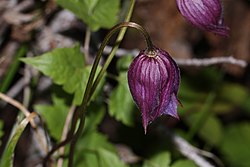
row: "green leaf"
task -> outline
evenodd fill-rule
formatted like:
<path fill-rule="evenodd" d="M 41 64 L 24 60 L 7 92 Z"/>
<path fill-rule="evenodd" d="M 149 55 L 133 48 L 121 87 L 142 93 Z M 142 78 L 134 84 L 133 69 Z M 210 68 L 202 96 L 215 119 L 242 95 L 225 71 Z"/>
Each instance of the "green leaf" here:
<path fill-rule="evenodd" d="M 65 122 L 67 114 L 69 110 L 69 107 L 65 104 L 64 100 L 59 98 L 55 96 L 52 97 L 53 105 L 37 105 L 35 106 L 35 110 L 41 114 L 43 119 L 45 119 L 45 121 L 48 127 L 50 133 L 52 137 L 56 139 L 58 141 L 60 140 Z"/>
<path fill-rule="evenodd" d="M 248 89 L 238 84 L 232 83 L 224 83 L 221 88 L 220 91 L 220 96 L 227 102 L 232 103 L 236 105 L 240 105 L 249 97 L 249 93 Z M 236 97 L 238 98 L 235 98 Z"/>
<path fill-rule="evenodd" d="M 20 59 L 24 62 L 31 65 L 35 68 L 43 73 L 48 76 L 52 78 L 53 82 L 59 85 L 62 85 L 64 90 L 68 93 L 74 94 L 73 104 L 79 105 L 82 101 L 89 74 L 90 74 L 91 68 L 90 66 L 85 67 L 84 62 L 83 55 L 80 51 L 80 46 L 76 45 L 75 47 L 71 48 L 59 48 L 52 51 L 36 57 L 30 58 L 26 58 Z M 101 90 L 100 89 L 100 83 L 97 89 Z M 99 67 L 97 71 L 101 69 Z"/>
<path fill-rule="evenodd" d="M 114 153 L 107 150 L 100 148 L 102 149 L 98 149 L 99 158 L 99 162 L 102 167 L 113 167 L 111 166 L 118 167 L 128 167 L 128 166 L 124 164 L 125 163 L 121 161 L 117 155 L 117 154 Z"/>
<path fill-rule="evenodd" d="M 144 161 L 143 166 L 144 167 L 168 167 L 170 166 L 171 158 L 170 153 L 168 152 L 163 152 L 159 153 L 154 156 L 149 160 Z"/>
<path fill-rule="evenodd" d="M 81 152 L 76 152 L 76 156 L 74 166 L 81 167 L 81 166 L 84 167 L 99 167 L 99 160 L 98 155 L 96 151 L 84 150 Z"/>
<path fill-rule="evenodd" d="M 86 133 L 96 131 L 97 129 L 98 124 L 102 121 L 105 114 L 105 108 L 103 104 L 104 103 L 99 104 L 95 102 L 93 102 L 93 104 L 92 102 L 88 108 L 88 111 L 86 117 L 85 124 L 84 128 L 85 126 L 84 132 Z"/>
<path fill-rule="evenodd" d="M 218 146 L 222 138 L 223 134 L 223 129 L 222 125 L 220 121 L 217 117 L 213 116 L 209 116 L 202 128 L 200 129 L 198 133 L 206 142 L 212 146 Z"/>
<path fill-rule="evenodd" d="M 14 151 L 17 143 L 25 128 L 29 122 L 29 121 L 26 117 L 22 122 L 15 127 L 14 128 L 12 132 L 13 135 L 10 138 L 5 149 L 1 158 L 0 165 L 0 167 L 12 167 L 13 165 L 13 163 Z"/>
<path fill-rule="evenodd" d="M 133 59 L 133 56 L 131 55 L 125 55 L 127 56 L 122 56 L 122 57 L 118 59 L 116 67 L 118 71 L 127 71 Z"/>
<path fill-rule="evenodd" d="M 94 131 L 92 133 L 88 133 L 83 135 L 80 139 L 79 143 L 77 147 L 78 150 L 85 150 L 83 149 L 92 150 L 96 150 L 100 148 L 103 148 L 107 150 L 114 151 L 115 151 L 115 149 L 111 143 L 109 143 L 106 136 L 98 132 Z"/>
<path fill-rule="evenodd" d="M 215 116 L 211 114 L 206 119 L 204 123 L 203 121 L 202 127 L 199 128 L 198 132 L 197 132 L 199 136 L 211 146 L 215 146 L 219 145 L 222 139 L 223 133 L 222 125 L 219 119 Z M 201 112 L 196 112 L 198 113 L 194 113 L 191 115 L 186 119 L 187 123 L 191 126 L 194 125 L 192 124 L 198 120 L 196 119 L 200 119 Z"/>
<path fill-rule="evenodd" d="M 180 160 L 176 161 L 173 165 L 170 166 L 173 167 L 197 167 L 197 166 L 193 161 L 189 160 Z"/>
<path fill-rule="evenodd" d="M 119 8 L 120 2 L 119 0 L 57 0 L 57 3 L 63 7 L 71 11 L 78 17 L 84 21 L 91 29 L 92 31 L 96 31 L 100 28 L 110 28 L 116 24 L 118 17 Z"/>
<path fill-rule="evenodd" d="M 232 167 L 236 167 L 234 166 L 241 167 L 249 167 L 250 161 L 249 157 L 250 153 L 250 123 L 240 123 L 238 124 L 232 125 L 224 129 L 224 132 L 223 139 L 220 146 L 221 151 L 228 163 L 228 165 L 226 166 Z"/>
<path fill-rule="evenodd" d="M 127 80 L 127 76 L 126 72 L 124 72 L 120 74 L 118 81 L 119 81 L 118 85 L 112 92 L 110 96 L 108 107 L 109 107 L 109 114 L 114 117 L 119 121 L 128 126 L 132 126 L 134 123 L 134 112 L 135 106 L 130 93 Z"/>
<path fill-rule="evenodd" d="M 76 153 L 75 166 L 81 166 L 88 167 L 99 166 L 99 162 L 100 158 L 98 154 L 98 150 L 100 149 L 104 149 L 110 152 L 116 153 L 116 151 L 114 147 L 111 143 L 109 143 L 106 136 L 98 132 L 94 131 L 93 131 L 89 133 L 84 133 L 84 134 L 80 139 L 78 143 L 77 141 Z"/>

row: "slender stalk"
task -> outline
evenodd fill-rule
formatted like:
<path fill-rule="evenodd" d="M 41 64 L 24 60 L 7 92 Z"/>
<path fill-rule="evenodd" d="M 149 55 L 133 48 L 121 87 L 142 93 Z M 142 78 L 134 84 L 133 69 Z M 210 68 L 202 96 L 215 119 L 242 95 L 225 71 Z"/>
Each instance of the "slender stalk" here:
<path fill-rule="evenodd" d="M 0 92 L 0 99 L 1 99 L 10 104 L 13 106 L 14 106 L 20 110 L 20 112 L 21 110 L 27 119 L 29 117 L 31 113 L 29 112 L 25 106 L 24 106 L 19 102 L 11 98 Z M 37 127 L 36 126 L 36 125 L 33 119 L 29 121 L 31 122 L 30 123 L 33 128 Z"/>
<path fill-rule="evenodd" d="M 69 158 L 68 166 L 70 167 L 74 165 L 73 164 L 74 151 L 77 140 L 82 133 L 84 126 L 86 109 L 94 92 L 96 88 L 103 76 L 106 70 L 115 54 L 116 50 L 117 50 L 119 45 L 116 45 L 113 49 L 108 57 L 108 58 L 103 67 L 99 73 L 96 79 L 95 80 L 96 72 L 97 68 L 102 55 L 104 49 L 107 44 L 112 36 L 120 29 L 123 28 L 120 32 L 117 38 L 118 44 L 122 40 L 126 31 L 127 27 L 135 28 L 137 30 L 143 35 L 147 44 L 147 50 L 148 52 L 153 54 L 154 52 L 154 47 L 151 41 L 150 37 L 147 32 L 144 28 L 137 24 L 132 22 L 127 22 L 129 21 L 132 14 L 133 9 L 135 1 L 131 0 L 131 2 L 128 14 L 125 21 L 128 21 L 119 24 L 113 27 L 109 33 L 107 34 L 98 51 L 97 56 L 94 61 L 90 74 L 84 94 L 83 100 L 80 106 L 76 111 L 76 112 L 77 113 L 73 115 L 79 115 L 75 117 L 74 116 L 72 122 L 71 129 L 67 138 L 49 152 L 45 159 L 49 159 L 50 155 L 59 148 L 67 143 L 72 140 L 70 147 Z M 80 123 L 78 128 L 75 134 L 74 133 L 77 121 L 77 117 L 78 118 L 80 119 Z M 46 161 L 44 161 L 44 164 L 46 164 Z"/>
<path fill-rule="evenodd" d="M 90 28 L 87 27 L 85 35 L 84 44 L 83 48 L 85 56 L 85 61 L 87 65 L 89 61 L 89 48 L 91 36 L 91 32 Z"/>
<path fill-rule="evenodd" d="M 75 110 L 76 106 L 75 108 L 75 105 L 72 105 L 70 108 L 70 109 L 66 118 L 65 123 L 62 134 L 61 139 L 61 141 L 65 140 L 67 137 L 67 135 L 69 128 L 70 121 L 72 120 L 73 114 Z M 64 158 L 59 158 L 57 163 L 57 167 L 62 167 L 63 165 Z M 61 147 L 59 150 L 59 155 L 63 155 L 65 150 L 65 147 Z"/>
<path fill-rule="evenodd" d="M 96 79 L 94 85 L 93 82 L 98 65 L 102 55 L 103 51 L 105 47 L 108 43 L 111 37 L 120 29 L 124 27 L 127 27 L 134 28 L 140 32 L 144 37 L 147 45 L 147 49 L 149 52 L 153 52 L 154 48 L 154 47 L 151 40 L 149 35 L 145 29 L 143 27 L 136 23 L 130 22 L 123 22 L 113 27 L 106 36 L 100 47 L 98 51 L 97 56 L 93 64 L 93 66 L 90 75 L 85 92 L 82 104 L 83 106 L 87 104 L 90 99 L 90 98 L 93 93 L 93 92 L 99 83 L 107 68 L 113 57 L 114 57 L 114 51 L 112 55 L 109 55 L 108 59 L 99 73 Z M 124 33 L 126 32 L 122 32 L 120 33 Z M 93 87 L 92 85 L 93 83 Z"/>
<path fill-rule="evenodd" d="M 103 42 L 100 48 L 96 58 L 93 65 L 87 85 L 85 92 L 83 101 L 81 107 L 80 105 L 80 109 L 83 109 L 82 112 L 85 112 L 85 110 L 89 101 L 90 101 L 91 97 L 104 74 L 106 70 L 114 56 L 117 49 L 118 49 L 120 41 L 122 40 L 124 36 L 127 29 L 127 28 L 122 29 L 119 34 L 116 40 L 117 44 L 112 50 L 102 69 L 98 75 L 95 81 L 93 86 L 92 87 L 92 83 L 94 79 L 96 71 L 98 65 L 104 49 L 108 42 L 111 36 L 119 29 L 123 27 L 128 27 L 129 24 L 132 27 L 140 29 L 140 31 L 144 36 L 146 40 L 148 47 L 149 50 L 153 50 L 153 45 L 149 36 L 145 29 L 144 29 L 140 26 L 138 24 L 132 23 L 128 23 L 132 15 L 133 10 L 135 2 L 135 0 L 131 0 L 129 11 L 125 19 L 126 23 L 115 26 L 106 37 Z M 80 124 L 75 136 L 77 136 L 73 140 L 70 147 L 70 154 L 68 167 L 73 165 L 73 156 L 74 152 L 75 144 L 77 141 L 78 135 L 82 134 L 83 127 L 80 125 L 84 126 L 84 123 L 85 119 L 84 114 L 82 114 L 81 113 Z"/>
<path fill-rule="evenodd" d="M 69 156 L 69 167 L 73 166 L 73 157 L 75 144 L 80 134 L 83 129 L 80 125 L 84 126 L 84 118 L 85 120 L 84 114 L 86 110 L 87 106 L 90 101 L 91 97 L 104 74 L 109 64 L 114 56 L 114 53 L 113 55 L 109 55 L 108 59 L 109 61 L 105 63 L 102 69 L 98 75 L 93 85 L 93 81 L 96 73 L 97 67 L 101 58 L 103 51 L 105 47 L 108 43 L 111 37 L 112 36 L 120 29 L 124 27 L 127 27 L 134 28 L 140 32 L 142 33 L 142 34 L 145 38 L 147 44 L 147 48 L 148 52 L 153 53 L 154 48 L 149 35 L 145 29 L 141 26 L 136 23 L 130 22 L 123 22 L 113 27 L 103 40 L 102 45 L 101 45 L 92 67 L 88 82 L 86 87 L 84 96 L 83 101 L 79 109 L 80 111 L 80 124 L 78 129 L 71 143 L 70 151 Z"/>
<path fill-rule="evenodd" d="M 129 27 L 134 28 L 140 32 L 144 36 L 147 46 L 147 51 L 152 54 L 154 53 L 154 47 L 151 40 L 149 35 L 145 29 L 139 25 L 135 23 L 131 22 L 125 22 L 120 24 L 119 24 L 110 31 L 110 32 L 112 36 L 115 32 L 117 30 L 123 27 Z M 119 46 L 120 41 L 119 37 L 122 39 L 125 33 L 126 32 L 122 32 L 123 28 L 121 31 L 121 36 L 118 35 L 118 38 L 119 40 L 116 41 L 119 41 L 117 45 L 113 48 L 103 67 L 97 76 L 94 82 L 92 87 L 90 95 L 91 94 L 92 96 L 97 86 L 104 75 L 105 72 L 114 56 Z M 103 53 L 104 48 L 101 47 Z"/>
<path fill-rule="evenodd" d="M 54 154 L 53 153 L 70 142 L 74 136 L 74 132 L 76 127 L 78 118 L 79 118 L 79 113 L 77 109 L 73 114 L 73 117 L 71 123 L 71 128 L 67 135 L 67 138 L 59 143 L 60 144 L 55 145 L 47 154 L 43 160 L 43 167 L 47 167 L 49 162 L 50 162 L 50 156 Z"/>

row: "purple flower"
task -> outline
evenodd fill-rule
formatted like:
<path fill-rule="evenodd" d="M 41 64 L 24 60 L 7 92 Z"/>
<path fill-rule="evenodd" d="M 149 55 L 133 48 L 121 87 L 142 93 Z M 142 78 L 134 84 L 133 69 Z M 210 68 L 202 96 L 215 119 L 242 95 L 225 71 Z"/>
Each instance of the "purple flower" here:
<path fill-rule="evenodd" d="M 224 36 L 228 36 L 229 32 L 229 28 L 223 24 L 223 17 L 222 6 L 220 0 L 176 0 L 180 13 L 190 22 L 195 26 L 201 29 L 212 32 L 216 34 Z"/>
<path fill-rule="evenodd" d="M 175 62 L 166 51 L 162 50 L 158 48 L 154 47 L 154 51 L 150 51 L 144 50 L 140 52 L 138 56 L 134 59 L 129 68 L 128 73 L 128 82 L 131 93 L 134 100 L 140 110 L 142 114 L 143 125 L 145 133 L 147 129 L 148 124 L 163 114 L 169 115 L 174 117 L 178 119 L 177 108 L 178 101 L 177 96 L 180 80 L 179 68 Z"/>

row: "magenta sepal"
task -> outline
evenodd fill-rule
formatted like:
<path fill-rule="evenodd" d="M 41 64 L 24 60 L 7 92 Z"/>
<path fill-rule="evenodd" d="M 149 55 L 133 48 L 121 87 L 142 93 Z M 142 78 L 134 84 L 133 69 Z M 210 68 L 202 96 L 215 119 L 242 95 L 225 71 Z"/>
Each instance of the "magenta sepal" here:
<path fill-rule="evenodd" d="M 177 65 L 167 52 L 161 49 L 155 47 L 153 55 L 146 50 L 140 52 L 138 56 L 134 59 L 129 68 L 128 73 L 128 82 L 131 93 L 134 100 L 142 114 L 143 126 L 146 134 L 148 124 L 150 123 L 158 117 L 164 114 L 169 115 L 178 119 L 179 119 L 177 112 L 177 106 L 179 102 L 177 98 L 177 95 L 180 82 L 180 74 L 179 69 Z"/>
<path fill-rule="evenodd" d="M 180 12 L 190 23 L 199 28 L 219 35 L 228 37 L 230 29 L 228 27 L 224 25 L 223 12 L 222 4 L 221 4 L 220 0 L 176 0 L 177 4 L 177 6 Z"/>

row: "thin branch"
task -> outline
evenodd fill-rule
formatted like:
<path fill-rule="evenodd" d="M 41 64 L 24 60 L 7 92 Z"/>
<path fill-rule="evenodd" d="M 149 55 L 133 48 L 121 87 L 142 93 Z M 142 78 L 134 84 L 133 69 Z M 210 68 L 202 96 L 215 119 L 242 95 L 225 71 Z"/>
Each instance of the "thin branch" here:
<path fill-rule="evenodd" d="M 246 67 L 247 66 L 247 62 L 245 60 L 237 59 L 232 56 L 227 56 L 229 57 L 219 57 L 205 58 L 199 59 L 195 58 L 189 59 L 175 59 L 176 63 L 181 66 L 207 66 L 224 63 L 237 65 L 242 67 Z M 116 56 L 120 57 L 121 56 L 130 55 L 137 56 L 139 52 L 140 51 L 136 49 L 130 50 L 122 49 L 118 49 L 117 53 L 116 51 Z M 104 50 L 104 53 L 107 54 L 109 53 L 112 48 L 113 47 L 107 46 L 106 46 Z"/>
<path fill-rule="evenodd" d="M 189 143 L 183 138 L 179 136 L 173 132 L 166 130 L 166 128 L 163 128 L 159 129 L 160 134 L 164 133 L 167 137 L 168 138 L 172 141 L 176 148 L 182 155 L 191 160 L 197 165 L 200 167 L 216 167 L 209 162 L 204 157 L 210 158 L 216 162 L 218 166 L 223 167 L 225 166 L 223 164 L 217 156 L 211 153 L 200 149 L 193 146 Z"/>
<path fill-rule="evenodd" d="M 203 167 L 214 167 L 214 165 L 210 164 L 207 160 L 200 155 L 199 154 L 198 149 L 193 146 L 190 144 L 185 140 L 179 136 L 175 135 L 177 134 L 172 134 L 172 140 L 176 147 L 180 152 L 183 155 L 189 159 L 195 162 L 198 166 Z"/>
<path fill-rule="evenodd" d="M 62 134 L 61 141 L 64 141 L 67 137 L 67 136 L 69 129 L 70 126 L 69 125 L 73 116 L 74 112 L 76 107 L 75 106 L 71 106 L 71 107 L 66 118 Z M 57 167 L 61 167 L 63 166 L 63 162 L 64 158 L 59 158 L 57 163 Z M 59 155 L 63 155 L 65 150 L 65 147 L 64 146 L 60 148 L 59 151 Z"/>
<path fill-rule="evenodd" d="M 6 102 L 14 106 L 20 110 L 21 111 L 22 111 L 26 118 L 27 116 L 27 119 L 30 115 L 30 112 L 19 102 L 11 98 L 0 92 L 0 98 Z M 30 122 L 33 128 L 37 127 L 36 126 L 34 122 L 34 120 L 30 120 L 32 121 Z"/>
<path fill-rule="evenodd" d="M 83 49 L 85 56 L 86 63 L 89 63 L 89 48 L 91 36 L 91 31 L 89 27 L 87 27 L 85 35 L 84 44 Z"/>
<path fill-rule="evenodd" d="M 185 66 L 208 66 L 218 64 L 224 63 L 237 65 L 242 67 L 246 67 L 247 66 L 247 62 L 243 60 L 234 58 L 233 56 L 228 56 L 230 57 L 221 57 L 205 58 L 199 59 L 195 58 L 189 59 L 175 59 L 175 60 L 178 65 Z"/>
<path fill-rule="evenodd" d="M 77 109 L 75 110 L 74 111 L 71 123 L 71 127 L 67 135 L 67 138 L 56 145 L 50 150 L 44 158 L 43 161 L 43 167 L 47 167 L 49 162 L 50 162 L 50 158 L 54 153 L 56 151 L 60 148 L 64 146 L 70 142 L 75 135 L 74 132 L 75 134 L 75 129 L 77 125 L 77 121 L 79 116 L 79 113 Z"/>

